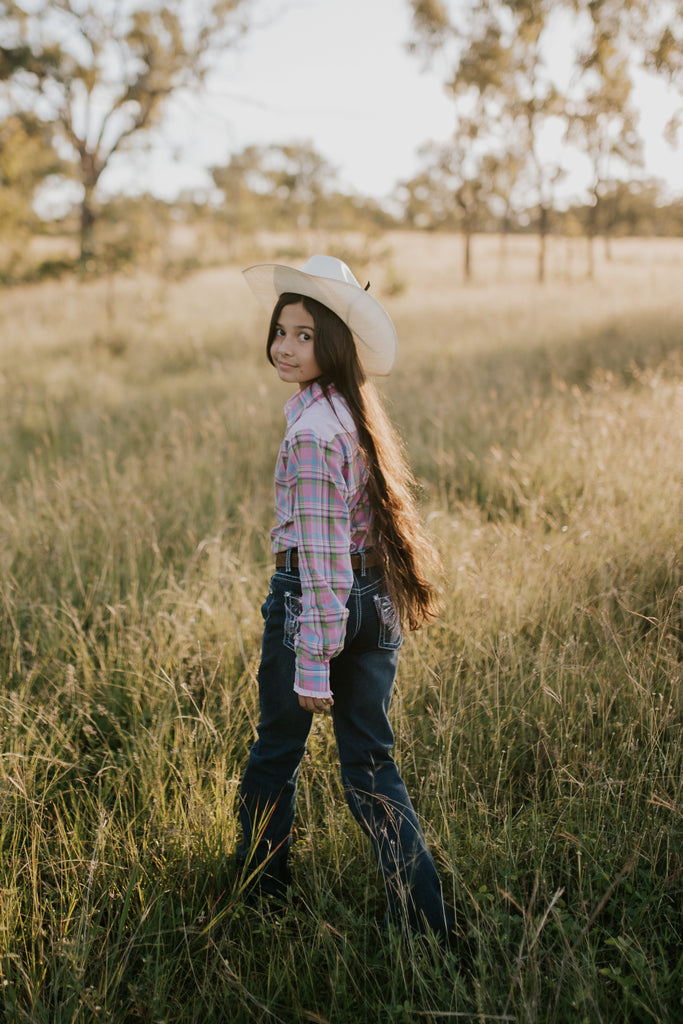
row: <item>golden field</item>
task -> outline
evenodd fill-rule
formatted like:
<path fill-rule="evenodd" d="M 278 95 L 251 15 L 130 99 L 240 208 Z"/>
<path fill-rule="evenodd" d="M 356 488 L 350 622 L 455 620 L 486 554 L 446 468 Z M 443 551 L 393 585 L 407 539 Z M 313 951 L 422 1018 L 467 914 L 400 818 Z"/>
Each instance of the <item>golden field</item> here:
<path fill-rule="evenodd" d="M 293 858 L 295 902 L 286 914 L 264 919 L 243 905 L 225 864 L 236 843 L 233 799 L 256 722 L 261 600 L 267 586 L 273 467 L 289 392 L 264 360 L 265 325 L 235 264 L 210 266 L 178 281 L 146 270 L 105 279 L 20 286 L 0 294 L 0 1004 L 8 1021 L 301 1021 L 677 1021 L 683 1009 L 683 746 L 681 725 L 683 486 L 683 241 L 622 239 L 612 242 L 610 261 L 598 244 L 595 280 L 585 278 L 585 241 L 551 239 L 546 285 L 535 284 L 536 240 L 511 237 L 503 262 L 497 238 L 474 239 L 474 283 L 462 284 L 461 240 L 448 236 L 395 233 L 370 239 L 260 236 L 242 244 L 243 263 L 270 258 L 301 264 L 312 251 L 337 251 L 392 312 L 401 339 L 398 371 L 380 386 L 415 468 L 425 515 L 445 565 L 443 618 L 405 642 L 394 707 L 397 756 L 463 925 L 477 938 L 474 968 L 464 971 L 457 956 L 381 938 L 382 900 L 369 849 L 351 823 L 340 792 L 330 724 L 317 719 L 300 788 L 300 816 Z"/>

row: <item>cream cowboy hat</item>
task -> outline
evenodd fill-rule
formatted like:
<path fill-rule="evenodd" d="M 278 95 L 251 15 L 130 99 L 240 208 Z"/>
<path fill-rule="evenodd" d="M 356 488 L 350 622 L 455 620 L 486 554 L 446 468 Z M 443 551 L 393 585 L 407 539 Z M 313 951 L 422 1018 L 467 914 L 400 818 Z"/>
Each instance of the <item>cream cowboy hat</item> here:
<path fill-rule="evenodd" d="M 257 264 L 242 270 L 246 280 L 260 305 L 272 309 L 281 293 L 290 292 L 316 299 L 337 314 L 352 331 L 361 364 L 366 374 L 373 376 L 389 376 L 396 362 L 398 344 L 396 330 L 386 310 L 375 298 L 362 288 L 346 264 L 338 258 L 316 254 L 308 260 L 301 270 L 278 264 Z"/>

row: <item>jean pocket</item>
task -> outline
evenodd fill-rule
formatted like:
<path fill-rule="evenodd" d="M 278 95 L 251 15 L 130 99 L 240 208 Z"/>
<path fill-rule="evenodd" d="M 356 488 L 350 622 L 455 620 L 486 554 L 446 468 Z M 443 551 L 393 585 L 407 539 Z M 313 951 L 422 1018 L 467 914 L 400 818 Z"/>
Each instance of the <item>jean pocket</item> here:
<path fill-rule="evenodd" d="M 284 606 L 285 612 L 283 641 L 285 646 L 294 651 L 295 649 L 295 641 L 301 630 L 302 601 L 300 596 L 289 591 L 284 593 Z"/>
<path fill-rule="evenodd" d="M 380 649 L 395 650 L 401 646 L 403 639 L 400 618 L 396 609 L 389 595 L 375 594 L 374 600 L 379 622 L 379 636 L 378 645 Z"/>

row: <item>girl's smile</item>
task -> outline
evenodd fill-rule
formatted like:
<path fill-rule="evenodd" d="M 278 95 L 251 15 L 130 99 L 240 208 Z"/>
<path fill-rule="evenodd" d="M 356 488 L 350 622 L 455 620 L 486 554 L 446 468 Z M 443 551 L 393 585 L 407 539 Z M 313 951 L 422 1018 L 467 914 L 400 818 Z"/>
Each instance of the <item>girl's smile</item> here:
<path fill-rule="evenodd" d="M 281 380 L 291 383 L 297 383 L 301 390 L 321 375 L 321 371 L 315 356 L 314 345 L 315 325 L 312 317 L 301 302 L 289 305 L 283 308 L 278 321 L 270 350 L 271 359 L 277 369 Z"/>

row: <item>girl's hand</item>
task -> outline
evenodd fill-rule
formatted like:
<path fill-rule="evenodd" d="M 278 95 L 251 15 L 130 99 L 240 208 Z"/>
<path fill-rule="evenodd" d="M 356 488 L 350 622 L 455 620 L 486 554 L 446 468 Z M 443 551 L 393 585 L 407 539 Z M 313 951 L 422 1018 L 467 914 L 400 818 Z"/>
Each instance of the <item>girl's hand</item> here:
<path fill-rule="evenodd" d="M 300 694 L 298 696 L 299 705 L 304 709 L 310 712 L 316 713 L 329 714 L 334 701 L 332 697 L 326 698 L 319 698 L 307 696 Z"/>

